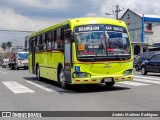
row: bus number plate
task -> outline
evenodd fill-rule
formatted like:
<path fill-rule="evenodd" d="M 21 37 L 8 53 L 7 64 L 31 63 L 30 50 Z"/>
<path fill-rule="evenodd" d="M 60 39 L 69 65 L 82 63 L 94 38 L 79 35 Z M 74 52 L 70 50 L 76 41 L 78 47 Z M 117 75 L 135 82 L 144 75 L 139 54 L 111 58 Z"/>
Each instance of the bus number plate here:
<path fill-rule="evenodd" d="M 104 82 L 112 82 L 112 78 L 104 78 Z"/>

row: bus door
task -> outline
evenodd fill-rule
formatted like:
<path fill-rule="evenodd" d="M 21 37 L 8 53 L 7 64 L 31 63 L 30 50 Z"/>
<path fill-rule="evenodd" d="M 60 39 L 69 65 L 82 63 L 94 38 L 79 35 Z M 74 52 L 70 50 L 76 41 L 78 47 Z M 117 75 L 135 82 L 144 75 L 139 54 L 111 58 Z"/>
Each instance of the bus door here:
<path fill-rule="evenodd" d="M 32 49 L 32 73 L 35 73 L 35 58 L 36 44 L 36 39 L 34 37 L 31 42 L 32 44 L 31 43 Z"/>
<path fill-rule="evenodd" d="M 64 44 L 65 42 L 64 51 L 64 64 L 65 78 L 66 82 L 72 83 L 71 82 L 71 57 L 72 53 L 71 49 L 72 51 L 71 46 L 70 31 L 69 29 L 69 31 L 65 31 L 64 34 L 64 41 L 65 39 Z"/>

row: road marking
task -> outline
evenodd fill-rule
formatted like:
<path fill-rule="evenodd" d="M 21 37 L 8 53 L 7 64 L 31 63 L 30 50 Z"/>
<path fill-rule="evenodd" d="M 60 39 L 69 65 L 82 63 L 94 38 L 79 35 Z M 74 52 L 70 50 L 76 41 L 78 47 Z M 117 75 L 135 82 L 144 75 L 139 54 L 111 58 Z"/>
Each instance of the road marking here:
<path fill-rule="evenodd" d="M 48 88 L 41 85 L 34 83 L 36 82 L 26 81 L 27 82 L 35 86 L 44 90 L 48 92 L 53 92 L 54 90 Z"/>
<path fill-rule="evenodd" d="M 113 86 L 118 87 L 126 87 L 122 85 L 119 85 L 119 83 L 117 83 Z"/>
<path fill-rule="evenodd" d="M 153 77 L 152 78 L 150 77 L 136 76 L 133 77 L 136 78 L 140 78 L 144 79 L 155 80 L 160 81 L 160 77 L 159 79 L 157 79 Z"/>
<path fill-rule="evenodd" d="M 5 82 L 2 82 L 5 86 L 9 88 L 12 92 L 17 93 L 33 93 L 34 91 L 18 83 L 14 81 L 9 81 Z"/>
<path fill-rule="evenodd" d="M 149 85 L 151 84 L 142 83 L 136 82 L 126 81 L 122 81 L 124 82 L 120 82 L 118 83 L 123 84 L 135 86 L 140 86 Z"/>
<path fill-rule="evenodd" d="M 160 82 L 159 81 L 155 81 L 142 79 L 143 80 L 139 79 L 134 79 L 134 81 L 137 81 L 150 83 L 160 84 Z"/>
<path fill-rule="evenodd" d="M 7 73 L 0 71 L 0 73 L 7 74 Z"/>
<path fill-rule="evenodd" d="M 158 79 L 154 77 L 150 78 L 152 77 L 149 77 L 145 76 L 147 77 L 139 76 L 134 76 L 134 78 L 138 78 L 151 80 L 155 80 L 160 81 L 160 78 Z M 133 80 L 134 80 L 134 79 L 133 78 Z"/>

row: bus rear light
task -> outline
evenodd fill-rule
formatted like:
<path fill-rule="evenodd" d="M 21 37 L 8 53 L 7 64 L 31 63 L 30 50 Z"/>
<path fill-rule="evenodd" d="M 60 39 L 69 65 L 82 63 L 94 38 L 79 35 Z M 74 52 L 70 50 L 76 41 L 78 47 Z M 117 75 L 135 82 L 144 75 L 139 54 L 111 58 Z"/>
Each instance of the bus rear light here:
<path fill-rule="evenodd" d="M 130 79 L 133 77 L 128 77 Z"/>
<path fill-rule="evenodd" d="M 88 82 L 88 80 L 84 80 L 84 82 Z"/>
<path fill-rule="evenodd" d="M 94 82 L 96 82 L 96 80 L 91 80 Z"/>
<path fill-rule="evenodd" d="M 125 80 L 125 78 L 122 78 L 122 80 Z"/>

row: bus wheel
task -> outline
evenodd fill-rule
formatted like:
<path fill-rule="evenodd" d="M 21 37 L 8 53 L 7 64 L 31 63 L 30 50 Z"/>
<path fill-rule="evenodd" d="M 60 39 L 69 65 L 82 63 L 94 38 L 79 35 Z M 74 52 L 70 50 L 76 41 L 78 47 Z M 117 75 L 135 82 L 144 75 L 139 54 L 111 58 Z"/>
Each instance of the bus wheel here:
<path fill-rule="evenodd" d="M 37 80 L 41 80 L 40 74 L 40 70 L 38 65 L 36 71 L 36 76 Z"/>
<path fill-rule="evenodd" d="M 59 77 L 58 75 L 59 79 L 59 82 L 62 88 L 66 89 L 67 87 L 67 82 L 66 84 L 65 79 L 64 70 L 62 68 L 59 73 Z"/>
<path fill-rule="evenodd" d="M 142 65 L 141 74 L 143 75 L 147 75 L 147 72 L 145 67 L 143 66 Z"/>
<path fill-rule="evenodd" d="M 107 82 L 109 83 L 105 83 L 107 87 L 109 87 L 114 86 L 115 82 Z"/>

